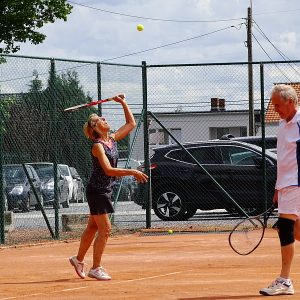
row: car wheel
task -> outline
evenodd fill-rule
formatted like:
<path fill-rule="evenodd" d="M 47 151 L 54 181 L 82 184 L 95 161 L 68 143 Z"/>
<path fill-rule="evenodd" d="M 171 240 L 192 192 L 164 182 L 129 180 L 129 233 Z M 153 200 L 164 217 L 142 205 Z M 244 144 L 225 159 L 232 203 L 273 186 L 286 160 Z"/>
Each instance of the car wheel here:
<path fill-rule="evenodd" d="M 66 201 L 62 203 L 62 207 L 65 208 L 69 208 L 69 200 L 66 200 Z"/>
<path fill-rule="evenodd" d="M 28 194 L 24 200 L 21 205 L 23 206 L 21 208 L 22 212 L 29 212 L 30 210 L 30 197 Z"/>
<path fill-rule="evenodd" d="M 181 195 L 177 192 L 171 190 L 167 191 L 161 192 L 154 197 L 153 202 L 153 209 L 155 213 L 161 220 L 170 221 L 182 220 L 182 217 L 186 214 L 186 210 L 183 203 Z"/>

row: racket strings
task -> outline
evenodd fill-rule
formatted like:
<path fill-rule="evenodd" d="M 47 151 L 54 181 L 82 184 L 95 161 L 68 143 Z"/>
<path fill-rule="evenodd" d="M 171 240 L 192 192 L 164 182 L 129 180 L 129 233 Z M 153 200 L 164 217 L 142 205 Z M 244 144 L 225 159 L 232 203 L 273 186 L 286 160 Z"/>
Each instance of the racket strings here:
<path fill-rule="evenodd" d="M 229 242 L 232 249 L 237 253 L 241 255 L 245 255 L 249 254 L 255 250 L 258 246 L 262 240 L 265 228 L 263 222 L 259 219 L 252 218 L 254 219 L 246 219 L 241 222 L 235 226 L 231 233 L 229 237 Z"/>

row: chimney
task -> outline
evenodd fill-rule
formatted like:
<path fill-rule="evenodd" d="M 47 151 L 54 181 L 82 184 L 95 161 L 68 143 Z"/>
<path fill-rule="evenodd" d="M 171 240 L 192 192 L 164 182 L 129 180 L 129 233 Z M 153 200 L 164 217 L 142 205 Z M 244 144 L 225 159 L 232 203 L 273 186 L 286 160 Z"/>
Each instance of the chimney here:
<path fill-rule="evenodd" d="M 221 98 L 223 99 L 219 99 L 219 111 L 225 111 L 225 99 Z"/>
<path fill-rule="evenodd" d="M 211 98 L 211 111 L 218 111 L 219 103 L 219 98 Z"/>
<path fill-rule="evenodd" d="M 220 112 L 225 111 L 225 99 L 221 98 L 223 99 L 217 98 L 211 98 L 211 111 L 216 112 Z"/>

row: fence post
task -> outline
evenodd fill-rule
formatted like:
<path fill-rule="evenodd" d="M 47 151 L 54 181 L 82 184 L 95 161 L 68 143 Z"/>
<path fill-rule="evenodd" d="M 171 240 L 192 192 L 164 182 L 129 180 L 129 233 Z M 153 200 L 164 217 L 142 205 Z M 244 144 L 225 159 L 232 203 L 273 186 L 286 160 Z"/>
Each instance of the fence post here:
<path fill-rule="evenodd" d="M 97 62 L 97 91 L 97 96 L 98 98 L 96 99 L 100 100 L 102 98 L 101 85 L 101 63 L 99 62 Z M 101 117 L 102 113 L 102 106 L 100 103 L 98 106 L 98 113 Z"/>
<path fill-rule="evenodd" d="M 58 239 L 59 237 L 59 209 L 58 188 L 57 167 L 58 149 L 57 144 L 57 140 L 54 140 L 53 147 L 53 165 L 54 187 L 54 199 L 55 221 L 55 238 Z M 53 128 L 54 136 L 58 137 L 57 136 L 58 131 L 57 112 L 57 100 L 58 99 L 53 96 Z M 50 90 L 53 94 L 54 91 L 55 85 L 55 76 L 56 78 L 55 69 L 55 61 L 52 57 L 51 61 L 50 78 L 49 86 L 50 84 Z"/>
<path fill-rule="evenodd" d="M 265 111 L 264 90 L 264 67 L 263 63 L 260 63 L 260 78 L 261 98 L 261 122 L 262 142 L 262 161 L 263 165 L 262 166 L 263 184 L 263 188 L 264 194 L 263 192 L 264 202 L 264 211 L 268 210 L 267 209 L 267 184 L 266 163 L 266 159 L 265 152 L 266 148 L 265 137 Z"/>
<path fill-rule="evenodd" d="M 3 129 L 4 128 L 0 127 L 0 221 L 1 219 L 0 226 L 0 244 L 4 244 L 5 242 L 5 226 L 4 206 L 5 197 L 4 199 L 4 194 L 3 177 Z"/>
<path fill-rule="evenodd" d="M 144 115 L 143 119 L 144 131 L 144 161 L 145 173 L 149 176 L 149 180 L 147 184 L 145 186 L 145 194 L 144 196 L 147 204 L 146 207 L 146 228 L 150 228 L 151 226 L 151 211 L 152 207 L 151 186 L 150 161 L 149 160 L 149 132 L 148 128 L 149 126 L 148 121 L 147 98 L 147 71 L 146 62 L 142 60 L 142 77 L 143 99 L 143 107 Z"/>

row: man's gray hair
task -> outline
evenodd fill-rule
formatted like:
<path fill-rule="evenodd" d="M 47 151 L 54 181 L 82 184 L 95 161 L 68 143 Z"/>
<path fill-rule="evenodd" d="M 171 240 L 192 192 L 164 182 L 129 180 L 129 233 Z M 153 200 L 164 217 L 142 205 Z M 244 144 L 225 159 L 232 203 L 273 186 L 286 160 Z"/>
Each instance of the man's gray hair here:
<path fill-rule="evenodd" d="M 277 93 L 279 93 L 282 98 L 286 101 L 289 99 L 294 100 L 292 101 L 296 104 L 294 105 L 298 105 L 298 99 L 297 94 L 295 90 L 291 85 L 283 84 L 278 84 L 274 86 L 271 91 L 271 96 Z"/>

